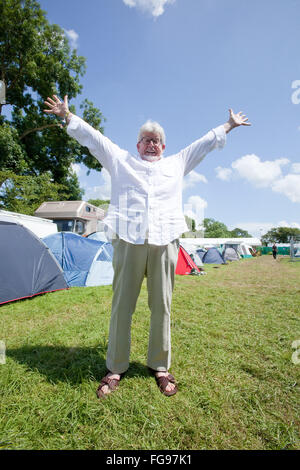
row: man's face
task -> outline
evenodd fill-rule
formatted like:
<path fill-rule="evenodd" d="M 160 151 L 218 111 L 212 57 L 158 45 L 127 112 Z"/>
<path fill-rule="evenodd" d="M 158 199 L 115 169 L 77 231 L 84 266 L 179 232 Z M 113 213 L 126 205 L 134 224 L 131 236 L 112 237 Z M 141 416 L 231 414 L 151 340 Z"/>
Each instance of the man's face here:
<path fill-rule="evenodd" d="M 156 157 L 160 157 L 162 153 L 166 146 L 161 143 L 159 134 L 158 134 L 151 132 L 144 132 L 142 138 L 137 144 L 137 148 L 139 153 L 142 159 L 145 156 Z"/>

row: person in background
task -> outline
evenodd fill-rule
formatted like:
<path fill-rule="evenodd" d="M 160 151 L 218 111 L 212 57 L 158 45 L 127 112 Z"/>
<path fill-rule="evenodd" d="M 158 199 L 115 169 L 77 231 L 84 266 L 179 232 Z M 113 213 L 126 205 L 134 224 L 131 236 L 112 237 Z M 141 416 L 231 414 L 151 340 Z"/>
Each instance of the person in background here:
<path fill-rule="evenodd" d="M 272 250 L 273 258 L 276 259 L 278 250 L 276 244 L 274 243 L 272 247 Z"/>

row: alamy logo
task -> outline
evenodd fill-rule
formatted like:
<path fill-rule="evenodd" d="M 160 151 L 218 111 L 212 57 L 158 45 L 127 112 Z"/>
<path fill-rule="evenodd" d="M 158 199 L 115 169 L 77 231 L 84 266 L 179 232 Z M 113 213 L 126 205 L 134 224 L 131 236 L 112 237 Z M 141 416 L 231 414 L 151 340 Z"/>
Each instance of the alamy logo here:
<path fill-rule="evenodd" d="M 292 355 L 292 362 L 295 364 L 300 364 L 300 340 L 295 340 L 297 341 L 293 341 L 292 346 L 293 349 L 297 349 L 296 350 Z"/>
<path fill-rule="evenodd" d="M 0 81 L 0 105 L 6 104 L 6 89 L 5 82 L 1 80 Z"/>
<path fill-rule="evenodd" d="M 6 362 L 6 358 L 5 354 L 6 350 L 5 343 L 4 341 L 0 341 L 0 364 L 5 364 Z"/>
<path fill-rule="evenodd" d="M 294 80 L 291 87 L 296 90 L 292 93 L 291 100 L 293 104 L 300 104 L 300 80 Z"/>

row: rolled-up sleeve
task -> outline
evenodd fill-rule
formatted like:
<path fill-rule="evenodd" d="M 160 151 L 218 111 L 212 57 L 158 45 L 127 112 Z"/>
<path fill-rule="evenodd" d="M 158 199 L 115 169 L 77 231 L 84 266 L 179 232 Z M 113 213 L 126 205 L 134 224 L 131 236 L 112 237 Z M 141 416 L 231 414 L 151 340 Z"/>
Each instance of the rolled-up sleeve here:
<path fill-rule="evenodd" d="M 100 162 L 103 167 L 110 171 L 113 163 L 116 158 L 121 158 L 127 155 L 127 151 L 123 150 L 100 132 L 101 131 L 96 130 L 82 119 L 73 114 L 67 127 L 67 134 L 74 138 L 83 146 L 87 147 L 92 155 Z"/>
<path fill-rule="evenodd" d="M 226 142 L 226 134 L 225 130 L 224 125 L 221 125 L 214 129 L 213 130 L 214 134 L 215 132 L 217 144 L 216 147 L 216 148 L 221 149 L 225 146 Z"/>

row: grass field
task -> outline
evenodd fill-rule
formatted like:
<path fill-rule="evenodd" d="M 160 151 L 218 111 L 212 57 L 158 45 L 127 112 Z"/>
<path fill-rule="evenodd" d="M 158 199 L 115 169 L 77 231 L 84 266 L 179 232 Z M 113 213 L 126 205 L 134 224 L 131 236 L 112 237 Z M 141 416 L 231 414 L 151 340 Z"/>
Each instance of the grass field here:
<path fill-rule="evenodd" d="M 167 398 L 161 394 L 145 366 L 147 349 L 149 318 L 146 287 L 144 283 L 133 320 L 131 360 L 130 367 L 118 390 L 102 402 L 96 398 L 95 390 L 104 373 L 111 300 L 111 287 L 74 288 L 4 305 L 0 309 L 0 339 L 6 343 L 6 363 L 0 365 L 0 449 L 153 449 L 188 450 L 201 449 L 299 449 L 300 362 L 291 344 L 300 338 L 300 263 L 291 263 L 288 258 L 280 257 L 275 261 L 270 255 L 253 259 L 247 259 L 217 268 L 206 264 L 207 276 L 177 276 L 172 309 L 172 372 L 178 381 L 179 391 L 174 397 Z"/>

